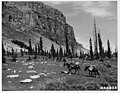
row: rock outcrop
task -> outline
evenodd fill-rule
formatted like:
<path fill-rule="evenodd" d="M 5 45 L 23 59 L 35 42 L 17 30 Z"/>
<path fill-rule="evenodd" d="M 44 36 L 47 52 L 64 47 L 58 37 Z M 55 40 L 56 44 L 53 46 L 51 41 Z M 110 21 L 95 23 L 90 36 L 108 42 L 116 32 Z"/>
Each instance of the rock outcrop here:
<path fill-rule="evenodd" d="M 44 4 L 45 3 L 39 2 L 2 2 L 2 23 L 3 31 L 2 33 L 4 38 L 6 37 L 12 39 L 19 39 L 24 42 L 28 42 L 28 39 L 31 38 L 32 38 L 32 42 L 33 44 L 38 42 L 39 38 L 40 36 L 44 36 L 44 37 L 49 39 L 56 43 L 58 46 L 61 45 L 64 47 L 65 45 L 65 30 L 68 34 L 68 36 L 69 44 L 74 43 L 74 45 L 78 48 L 79 45 L 79 48 L 83 48 L 82 45 L 77 43 L 75 38 L 74 36 L 74 32 L 73 27 L 66 23 L 66 18 L 61 11 L 58 10 Z"/>

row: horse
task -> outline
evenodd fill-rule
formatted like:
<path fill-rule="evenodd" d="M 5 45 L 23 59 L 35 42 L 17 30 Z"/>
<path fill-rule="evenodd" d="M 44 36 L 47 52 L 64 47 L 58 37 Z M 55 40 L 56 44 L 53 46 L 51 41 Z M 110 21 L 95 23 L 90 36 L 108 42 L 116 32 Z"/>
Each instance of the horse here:
<path fill-rule="evenodd" d="M 92 74 L 94 71 L 95 78 L 97 74 L 98 75 L 100 79 L 100 74 L 98 69 L 97 69 L 95 65 L 91 65 L 89 66 L 85 66 L 85 70 L 83 71 L 87 71 L 88 70 L 89 71 L 89 75 L 92 76 L 93 76 Z"/>
<path fill-rule="evenodd" d="M 79 65 L 72 63 L 70 63 L 64 62 L 63 66 L 65 67 L 66 65 L 69 71 L 68 74 L 71 73 L 71 72 L 74 68 L 75 72 L 75 75 L 77 71 L 79 74 L 80 66 Z"/>

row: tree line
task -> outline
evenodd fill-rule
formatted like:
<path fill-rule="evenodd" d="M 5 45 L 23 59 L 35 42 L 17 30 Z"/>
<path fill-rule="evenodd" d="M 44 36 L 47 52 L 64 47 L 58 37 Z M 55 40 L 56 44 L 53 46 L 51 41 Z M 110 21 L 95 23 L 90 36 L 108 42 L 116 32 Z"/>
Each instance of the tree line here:
<path fill-rule="evenodd" d="M 60 45 L 59 49 L 55 49 L 54 44 L 51 45 L 51 49 L 48 51 L 47 49 L 46 52 L 43 48 L 43 42 L 42 37 L 40 37 L 39 42 L 38 44 L 33 45 L 31 41 L 31 39 L 29 39 L 29 44 L 28 46 L 24 43 L 20 41 L 16 40 L 12 40 L 12 44 L 13 43 L 21 47 L 20 52 L 21 57 L 25 56 L 24 55 L 24 54 L 28 54 L 29 55 L 28 59 L 30 60 L 30 58 L 31 60 L 30 55 L 34 55 L 34 59 L 38 59 L 37 58 L 38 55 L 42 56 L 46 56 L 50 59 L 52 58 L 54 61 L 55 59 L 61 61 L 63 57 L 68 57 L 72 58 L 72 53 L 69 47 L 67 35 L 66 31 L 65 33 L 65 35 L 66 43 L 65 41 L 66 47 L 66 51 L 64 48 L 64 51 L 61 45 Z M 8 52 L 8 48 L 7 51 L 6 51 L 4 47 L 3 42 L 2 43 L 2 55 L 3 63 L 5 63 L 5 56 L 8 56 L 8 58 L 11 54 L 12 60 L 13 61 L 15 62 L 17 57 L 17 51 L 15 51 L 12 47 L 10 52 L 9 50 Z M 26 48 L 28 51 L 25 51 Z"/>
<path fill-rule="evenodd" d="M 38 59 L 37 58 L 38 55 L 42 56 L 46 56 L 50 59 L 52 58 L 54 61 L 55 59 L 61 61 L 63 58 L 68 57 L 66 58 L 71 58 L 71 59 L 75 57 L 77 57 L 85 59 L 86 56 L 91 60 L 97 59 L 104 60 L 102 59 L 106 57 L 111 58 L 112 56 L 112 51 L 111 53 L 109 38 L 107 41 L 107 50 L 105 51 L 103 46 L 102 43 L 101 37 L 100 33 L 96 34 L 95 38 L 97 43 L 98 40 L 98 44 L 96 44 L 94 52 L 93 53 L 92 41 L 91 37 L 89 41 L 90 45 L 90 50 L 88 54 L 83 54 L 85 53 L 80 50 L 79 57 L 78 54 L 76 53 L 74 53 L 74 42 L 69 43 L 67 28 L 67 23 L 65 26 L 64 38 L 65 36 L 65 47 L 64 51 L 61 45 L 60 45 L 59 49 L 55 49 L 54 44 L 51 45 L 51 49 L 48 51 L 49 50 L 44 50 L 42 37 L 39 38 L 39 42 L 37 44 L 33 45 L 31 41 L 31 39 L 29 39 L 29 44 L 27 45 L 23 42 L 16 40 L 12 40 L 12 43 L 16 44 L 21 47 L 20 53 L 23 58 L 24 54 L 28 54 L 29 55 L 28 59 L 31 60 L 30 55 L 34 55 L 34 59 Z M 4 63 L 5 61 L 5 56 L 7 56 L 11 55 L 12 59 L 12 61 L 16 61 L 17 54 L 17 50 L 16 52 L 12 47 L 11 52 L 7 50 L 7 52 L 4 48 L 3 41 L 2 43 L 2 59 Z M 117 51 L 115 51 L 114 54 L 117 59 Z M 99 47 L 99 51 L 98 53 L 98 48 L 96 47 Z M 24 51 L 27 50 L 29 51 Z"/>
<path fill-rule="evenodd" d="M 91 37 L 89 41 L 90 45 L 90 58 L 91 60 L 98 59 L 103 60 L 103 58 L 108 57 L 106 58 L 111 58 L 112 56 L 111 48 L 110 47 L 110 42 L 108 38 L 107 43 L 107 50 L 104 50 L 104 47 L 103 47 L 100 33 L 98 33 L 96 37 L 97 40 L 98 38 L 98 46 L 95 47 L 99 47 L 99 50 L 93 52 L 92 41 Z M 115 55 L 116 59 L 117 57 L 117 51 L 116 51 L 112 54 Z M 99 51 L 99 52 L 98 53 L 98 51 Z M 97 53 L 96 54 L 96 52 L 97 52 Z M 97 54 L 99 55 L 96 55 Z"/>

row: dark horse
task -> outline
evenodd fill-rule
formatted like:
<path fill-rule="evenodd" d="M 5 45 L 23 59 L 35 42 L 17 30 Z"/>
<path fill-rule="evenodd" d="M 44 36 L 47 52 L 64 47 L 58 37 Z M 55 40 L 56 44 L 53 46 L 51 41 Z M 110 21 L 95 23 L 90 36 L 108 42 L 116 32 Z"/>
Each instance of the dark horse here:
<path fill-rule="evenodd" d="M 74 68 L 76 74 L 77 71 L 79 74 L 80 66 L 79 65 L 72 63 L 70 63 L 64 62 L 64 66 L 68 66 L 67 67 L 69 71 L 68 74 L 71 73 L 71 72 Z"/>
<path fill-rule="evenodd" d="M 95 67 L 97 66 L 91 65 L 89 66 L 85 66 L 85 70 L 83 71 L 87 71 L 88 70 L 89 71 L 89 75 L 92 76 L 94 75 L 92 74 L 93 72 L 96 78 L 96 75 L 98 75 L 100 79 L 100 74 L 97 68 Z"/>

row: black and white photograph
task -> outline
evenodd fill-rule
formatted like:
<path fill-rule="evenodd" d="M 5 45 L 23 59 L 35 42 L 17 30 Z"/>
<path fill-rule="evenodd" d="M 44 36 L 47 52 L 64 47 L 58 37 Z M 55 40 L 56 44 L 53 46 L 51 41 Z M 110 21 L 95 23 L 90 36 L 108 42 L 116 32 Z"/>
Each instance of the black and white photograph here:
<path fill-rule="evenodd" d="M 118 49 L 118 17 L 118 13 L 117 9 L 118 1 L 56 1 L 36 1 L 1 1 L 1 27 L 2 38 L 1 43 L 1 49 L 2 60 L 1 64 L 2 82 L 2 91 L 118 91 L 118 67 Z"/>

